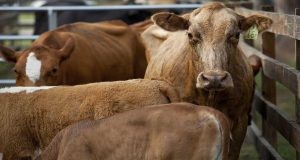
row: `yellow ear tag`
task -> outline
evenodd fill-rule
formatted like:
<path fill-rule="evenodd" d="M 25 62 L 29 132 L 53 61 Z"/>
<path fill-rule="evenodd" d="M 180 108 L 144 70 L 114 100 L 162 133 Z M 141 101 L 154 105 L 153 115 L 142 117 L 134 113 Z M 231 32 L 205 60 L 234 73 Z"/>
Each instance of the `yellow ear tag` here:
<path fill-rule="evenodd" d="M 244 36 L 245 39 L 257 39 L 258 35 L 258 30 L 256 25 L 251 26 L 245 33 Z"/>

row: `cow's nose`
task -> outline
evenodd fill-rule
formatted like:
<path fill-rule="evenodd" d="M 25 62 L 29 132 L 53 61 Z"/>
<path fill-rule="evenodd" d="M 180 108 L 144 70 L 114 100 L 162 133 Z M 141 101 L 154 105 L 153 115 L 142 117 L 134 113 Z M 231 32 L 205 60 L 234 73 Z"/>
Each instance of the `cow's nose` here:
<path fill-rule="evenodd" d="M 198 88 L 202 88 L 206 90 L 222 90 L 226 88 L 233 87 L 233 84 L 231 76 L 228 72 L 222 71 L 224 72 L 217 72 L 211 71 L 209 72 L 201 72 L 198 77 L 197 82 L 197 86 Z"/>

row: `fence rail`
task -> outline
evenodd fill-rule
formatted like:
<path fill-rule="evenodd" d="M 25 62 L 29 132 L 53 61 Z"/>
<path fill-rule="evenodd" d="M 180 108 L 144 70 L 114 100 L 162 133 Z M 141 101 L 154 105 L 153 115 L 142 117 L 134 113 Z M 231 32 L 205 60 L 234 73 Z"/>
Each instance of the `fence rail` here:
<path fill-rule="evenodd" d="M 57 13 L 61 11 L 105 11 L 118 10 L 116 11 L 124 10 L 122 11 L 131 10 L 149 10 L 170 9 L 193 9 L 197 8 L 201 6 L 200 4 L 183 4 L 179 5 L 122 5 L 102 6 L 53 6 L 33 7 L 0 7 L 0 12 L 47 12 L 48 18 L 48 29 L 51 30 L 57 27 Z"/>
<path fill-rule="evenodd" d="M 254 144 L 261 157 L 265 157 L 265 159 L 263 160 L 272 160 L 274 159 L 279 160 L 283 160 L 283 159 L 279 154 L 272 146 L 264 137 L 261 132 L 258 128 L 254 122 L 253 121 L 250 127 L 250 133 L 251 137 L 255 137 L 254 140 Z"/>
<path fill-rule="evenodd" d="M 290 120 L 285 116 L 277 109 L 278 107 L 264 98 L 259 92 L 256 92 L 254 101 L 254 105 L 257 112 L 270 124 L 272 124 L 275 129 L 281 133 L 281 134 L 299 153 L 300 149 L 300 136 L 299 138 L 300 132 L 300 127 L 296 122 L 295 120 Z"/>
<path fill-rule="evenodd" d="M 289 89 L 299 98 L 300 98 L 300 71 L 286 64 L 280 62 L 276 60 L 265 55 L 259 51 L 245 43 L 244 42 L 240 42 L 240 46 L 245 52 L 248 56 L 252 55 L 252 54 L 256 55 L 260 57 L 262 62 L 262 69 L 263 73 L 273 80 L 276 80 L 283 85 Z"/>

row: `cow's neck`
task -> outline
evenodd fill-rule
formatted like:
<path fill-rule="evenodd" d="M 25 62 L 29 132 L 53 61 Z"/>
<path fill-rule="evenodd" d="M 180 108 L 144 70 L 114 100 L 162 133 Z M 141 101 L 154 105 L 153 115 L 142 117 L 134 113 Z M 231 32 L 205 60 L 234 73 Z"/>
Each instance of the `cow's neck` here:
<path fill-rule="evenodd" d="M 183 45 L 178 52 L 181 53 L 176 56 L 180 57 L 175 59 L 179 60 L 172 65 L 177 66 L 174 70 L 174 73 L 170 75 L 175 76 L 176 80 L 174 80 L 174 82 L 180 92 L 180 96 L 183 101 L 192 103 L 196 94 L 195 90 L 194 89 L 196 86 L 196 76 L 197 78 L 196 72 L 196 68 L 197 64 L 194 60 L 195 56 L 193 53 L 193 49 L 191 48 L 189 44 L 188 39 L 186 39 L 186 35 L 184 35 L 184 38 Z M 178 72 L 178 69 L 182 70 L 180 71 L 182 72 Z M 176 73 L 180 73 L 176 75 L 173 74 Z M 181 78 L 176 78 L 178 76 Z"/>
<path fill-rule="evenodd" d="M 168 82 L 174 86 L 175 86 L 178 91 L 180 95 L 181 99 L 187 102 L 192 102 L 194 93 L 195 82 L 194 71 L 194 64 L 192 60 L 192 56 L 186 36 L 184 31 L 174 33 L 168 38 L 160 48 L 159 52 L 155 56 L 151 61 L 148 68 L 155 68 L 155 70 L 150 70 L 146 72 L 146 78 L 154 78 L 161 79 Z"/>

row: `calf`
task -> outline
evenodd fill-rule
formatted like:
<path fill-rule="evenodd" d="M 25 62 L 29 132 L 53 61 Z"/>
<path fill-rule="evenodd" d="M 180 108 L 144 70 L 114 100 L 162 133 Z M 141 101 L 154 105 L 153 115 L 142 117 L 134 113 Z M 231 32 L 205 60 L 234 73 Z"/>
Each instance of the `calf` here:
<path fill-rule="evenodd" d="M 59 132 L 46 149 L 37 159 L 40 160 L 79 160 L 87 159 L 116 160 L 137 160 L 150 159 L 179 160 L 228 160 L 229 136 L 229 123 L 226 116 L 220 112 L 211 108 L 185 103 L 171 104 L 151 106 L 119 114 L 105 119 L 94 121 L 85 121 L 70 126 Z"/>
<path fill-rule="evenodd" d="M 23 51 L 17 52 L 5 47 L 0 46 L 0 51 L 6 60 L 15 63 L 14 71 L 16 72 L 16 86 L 32 86 L 55 85 L 73 85 L 104 81 L 126 80 L 136 78 L 143 78 L 147 64 L 144 51 L 144 46 L 140 41 L 139 34 L 124 23 L 120 21 L 108 21 L 110 22 L 92 23 L 76 23 L 63 26 L 51 31 L 43 33 L 29 48 Z"/>
<path fill-rule="evenodd" d="M 12 160 L 34 156 L 34 151 L 40 148 L 42 149 L 48 145 L 56 134 L 62 129 L 69 125 L 84 119 L 99 119 L 113 115 L 122 112 L 148 105 L 169 103 L 180 101 L 177 92 L 169 85 L 162 81 L 157 81 L 138 79 L 134 80 L 96 83 L 92 84 L 73 86 L 49 87 L 51 86 L 37 87 L 16 87 L 0 89 L 0 141 L 0 151 L 3 155 L 4 160 Z"/>
<path fill-rule="evenodd" d="M 155 25 L 148 28 L 142 35 L 143 40 L 146 45 L 147 57 L 149 63 L 146 71 L 145 78 L 154 79 L 158 79 L 166 81 L 173 85 L 179 91 L 181 100 L 197 104 L 210 106 L 219 110 L 226 114 L 230 119 L 233 126 L 231 130 L 233 137 L 230 148 L 230 160 L 238 159 L 240 149 L 246 133 L 250 110 L 254 89 L 253 72 L 247 58 L 238 46 L 239 39 L 239 35 L 253 26 L 260 32 L 266 30 L 272 24 L 272 20 L 266 17 L 255 15 L 248 17 L 244 17 L 236 13 L 232 10 L 219 3 L 210 3 L 187 14 L 180 16 L 170 13 L 159 13 L 151 17 Z M 258 68 L 253 71 L 260 69 Z"/>

